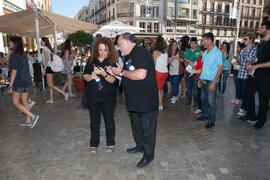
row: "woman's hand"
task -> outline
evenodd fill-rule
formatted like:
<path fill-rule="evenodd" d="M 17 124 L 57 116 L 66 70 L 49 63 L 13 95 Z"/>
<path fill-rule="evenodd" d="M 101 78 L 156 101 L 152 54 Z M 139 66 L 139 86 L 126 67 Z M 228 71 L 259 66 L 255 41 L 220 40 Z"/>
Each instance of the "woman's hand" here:
<path fill-rule="evenodd" d="M 8 89 L 8 93 L 11 94 L 12 94 L 12 86 L 9 86 Z"/>
<path fill-rule="evenodd" d="M 93 80 L 97 78 L 98 77 L 96 73 L 95 72 L 94 70 L 91 74 L 91 79 Z"/>
<path fill-rule="evenodd" d="M 102 67 L 98 67 L 94 66 L 94 72 L 99 75 L 102 75 L 103 77 L 106 76 L 107 73 L 106 72 Z"/>

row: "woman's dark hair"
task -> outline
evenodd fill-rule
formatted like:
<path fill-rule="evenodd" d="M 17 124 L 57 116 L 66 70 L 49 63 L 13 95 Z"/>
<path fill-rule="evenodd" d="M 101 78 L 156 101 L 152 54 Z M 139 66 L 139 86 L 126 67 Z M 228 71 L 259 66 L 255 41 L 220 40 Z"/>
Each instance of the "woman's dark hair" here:
<path fill-rule="evenodd" d="M 53 52 L 53 50 L 48 38 L 46 37 L 42 37 L 42 41 L 45 42 L 45 46 L 51 51 L 52 54 Z"/>
<path fill-rule="evenodd" d="M 229 56 L 230 48 L 230 44 L 227 42 L 223 42 L 223 45 L 226 45 L 226 52 Z"/>
<path fill-rule="evenodd" d="M 99 54 L 98 49 L 99 44 L 104 44 L 108 49 L 108 59 L 110 64 L 116 63 L 118 59 L 118 54 L 114 46 L 112 41 L 108 38 L 103 37 L 98 39 L 97 39 L 94 45 L 93 51 L 90 59 L 90 63 L 91 63 L 95 62 L 93 61 L 99 58 Z"/>
<path fill-rule="evenodd" d="M 172 47 L 175 42 L 177 45 L 177 41 L 175 40 L 171 40 L 168 48 L 168 57 L 171 57 L 177 54 L 179 50 L 177 46 L 177 49 L 176 49 L 174 54 L 172 54 Z"/>
<path fill-rule="evenodd" d="M 12 52 L 12 54 L 24 54 L 24 48 L 22 38 L 17 36 L 11 36 L 9 40 L 13 42 L 14 46 Z"/>
<path fill-rule="evenodd" d="M 189 40 L 189 37 L 187 36 L 183 36 L 180 41 L 182 42 L 182 44 L 180 48 L 184 53 L 187 49 L 191 48 L 190 47 Z"/>
<path fill-rule="evenodd" d="M 156 41 L 153 48 L 153 51 L 157 51 L 156 50 L 162 53 L 166 52 L 165 51 L 166 44 L 165 43 L 165 39 L 164 41 L 163 37 L 159 36 L 156 38 Z"/>
<path fill-rule="evenodd" d="M 68 50 L 70 54 L 71 52 L 71 45 L 70 45 L 72 40 L 68 38 L 67 38 L 64 43 L 63 47 L 61 51 L 60 57 L 63 58 L 66 50 Z"/>

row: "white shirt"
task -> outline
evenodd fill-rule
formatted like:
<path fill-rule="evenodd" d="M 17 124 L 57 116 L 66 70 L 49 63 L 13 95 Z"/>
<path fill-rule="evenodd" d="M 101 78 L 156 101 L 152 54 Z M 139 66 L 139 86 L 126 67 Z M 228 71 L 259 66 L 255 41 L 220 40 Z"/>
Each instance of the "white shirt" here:
<path fill-rule="evenodd" d="M 161 55 L 157 57 L 156 62 L 155 68 L 156 70 L 157 71 L 161 73 L 167 73 L 168 71 L 167 65 L 168 57 L 167 53 L 165 53 L 161 54 Z"/>
<path fill-rule="evenodd" d="M 45 57 L 44 52 L 47 52 L 48 58 L 49 58 L 47 67 L 51 67 L 51 53 L 50 49 L 46 46 L 44 46 L 42 50 L 42 61 L 45 66 Z"/>
<path fill-rule="evenodd" d="M 169 74 L 172 75 L 179 75 L 179 60 L 178 59 L 174 59 L 170 64 L 169 69 Z M 177 57 L 179 56 L 177 55 L 176 55 Z"/>

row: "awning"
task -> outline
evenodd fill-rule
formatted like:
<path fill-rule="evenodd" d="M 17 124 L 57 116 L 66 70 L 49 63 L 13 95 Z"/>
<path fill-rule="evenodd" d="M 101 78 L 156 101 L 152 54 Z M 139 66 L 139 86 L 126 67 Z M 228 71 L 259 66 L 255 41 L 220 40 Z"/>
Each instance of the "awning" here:
<path fill-rule="evenodd" d="M 89 33 L 93 33 L 99 28 L 98 25 L 93 24 L 73 19 L 63 16 L 42 10 L 38 9 L 37 12 L 38 12 L 39 28 L 39 33 L 40 37 L 49 35 L 54 33 L 55 27 L 58 32 L 71 33 L 79 30 L 83 30 Z M 35 11 L 32 9 L 26 9 L 28 10 L 21 11 L 14 13 L 6 15 L 0 16 L 0 32 L 11 34 L 17 34 L 23 36 L 32 37 L 36 37 L 35 20 Z"/>

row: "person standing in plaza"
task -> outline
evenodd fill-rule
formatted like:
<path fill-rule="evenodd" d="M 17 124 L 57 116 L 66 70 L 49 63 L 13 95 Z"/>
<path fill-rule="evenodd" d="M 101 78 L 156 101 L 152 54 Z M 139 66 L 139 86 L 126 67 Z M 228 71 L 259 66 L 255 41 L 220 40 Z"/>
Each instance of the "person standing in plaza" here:
<path fill-rule="evenodd" d="M 245 98 L 247 109 L 247 114 L 244 118 L 246 120 L 255 121 L 254 127 L 258 129 L 263 127 L 267 119 L 267 115 L 269 106 L 270 90 L 270 58 L 269 54 L 270 50 L 270 21 L 267 21 L 261 24 L 260 33 L 261 38 L 264 42 L 258 54 L 257 61 L 251 65 L 248 62 L 247 68 L 250 73 L 254 73 L 253 76 L 249 75 L 247 80 L 246 87 Z M 259 95 L 259 109 L 256 117 L 255 113 L 255 106 L 254 95 L 257 91 Z"/>
<path fill-rule="evenodd" d="M 203 65 L 202 72 L 200 76 L 200 80 L 198 81 L 198 85 L 199 89 L 201 86 L 202 96 L 201 94 L 202 100 L 202 116 L 197 119 L 200 120 L 208 120 L 207 124 L 204 126 L 207 128 L 211 128 L 215 126 L 216 118 L 216 104 L 217 86 L 218 80 L 223 70 L 222 54 L 220 50 L 214 45 L 214 36 L 210 31 L 202 36 L 203 38 L 203 44 L 204 46 L 207 50 L 203 53 L 202 57 Z"/>
<path fill-rule="evenodd" d="M 194 73 L 191 77 L 190 74 L 192 73 L 188 72 L 186 74 L 186 79 L 187 91 L 188 99 L 186 104 L 189 105 L 192 103 L 192 99 L 194 100 L 194 104 L 192 105 L 196 106 L 197 104 L 197 79 L 195 74 Z M 195 67 L 191 65 L 198 60 L 197 59 L 201 56 L 200 54 L 201 50 L 197 47 L 197 39 L 196 37 L 192 37 L 190 40 L 190 47 L 185 53 L 185 61 L 188 63 L 186 64 L 192 66 L 193 70 Z"/>
<path fill-rule="evenodd" d="M 90 154 L 96 154 L 100 141 L 100 134 L 101 114 L 103 115 L 106 129 L 107 148 L 106 152 L 110 153 L 114 152 L 115 142 L 115 126 L 114 115 L 116 103 L 116 95 L 114 83 L 116 79 L 111 75 L 106 72 L 106 68 L 110 66 L 114 66 L 118 59 L 118 54 L 111 40 L 107 38 L 101 38 L 97 39 L 94 46 L 92 55 L 90 59 L 85 68 L 84 74 L 84 78 L 87 82 L 86 94 L 87 102 L 88 107 L 91 121 L 90 126 L 91 133 L 90 144 Z"/>
<path fill-rule="evenodd" d="M 14 37 L 10 37 L 10 39 L 8 43 L 9 47 L 12 51 L 11 55 L 10 56 L 10 66 L 11 74 L 9 88 L 9 93 L 12 94 L 12 102 L 15 107 L 20 111 L 26 115 L 26 119 L 24 123 L 20 123 L 19 126 L 29 127 L 33 128 L 36 124 L 39 118 L 39 115 L 34 115 L 31 111 L 30 113 L 30 108 L 28 102 L 28 96 L 30 91 L 31 93 L 32 89 L 32 82 L 28 63 L 28 59 L 27 54 L 24 53 L 24 51 L 23 42 L 21 37 L 13 36 Z"/>
<path fill-rule="evenodd" d="M 244 35 L 244 43 L 246 46 L 246 47 L 242 49 L 239 56 L 240 56 L 240 67 L 238 71 L 238 88 L 240 93 L 240 97 L 242 101 L 241 104 L 241 108 L 240 108 L 238 113 L 236 113 L 240 116 L 245 116 L 246 114 L 246 103 L 244 97 L 245 90 L 246 86 L 246 82 L 248 77 L 248 71 L 246 67 L 247 63 L 255 59 L 256 57 L 256 53 L 257 49 L 255 45 L 253 44 L 256 37 L 254 33 L 248 33 Z"/>
<path fill-rule="evenodd" d="M 218 87 L 218 94 L 219 96 L 223 96 L 225 92 L 227 83 L 227 79 L 229 74 L 230 66 L 230 61 L 229 56 L 230 48 L 230 44 L 226 42 L 225 41 L 222 45 L 222 51 L 223 67 L 223 71 L 221 76 L 219 80 Z"/>
<path fill-rule="evenodd" d="M 156 78 L 158 87 L 159 99 L 159 110 L 163 110 L 163 99 L 164 95 L 163 90 L 164 85 L 168 76 L 168 67 L 167 69 L 168 61 L 168 56 L 166 52 L 165 54 L 165 46 L 166 44 L 164 40 L 160 35 L 158 38 L 157 36 L 156 42 L 154 45 L 153 58 L 154 58 L 156 73 Z"/>
<path fill-rule="evenodd" d="M 46 75 L 47 84 L 49 88 L 49 100 L 45 101 L 47 102 L 45 103 L 54 104 L 53 92 L 54 90 L 64 96 L 66 102 L 67 100 L 68 102 L 69 94 L 64 92 L 54 85 L 53 81 L 54 75 L 54 73 L 51 68 L 52 62 L 52 56 L 53 50 L 50 43 L 48 38 L 44 37 L 42 37 L 41 44 L 43 46 L 42 55 L 43 64 L 44 68 L 43 72 L 43 76 Z"/>
<path fill-rule="evenodd" d="M 124 65 L 123 69 L 119 65 L 111 69 L 113 73 L 122 77 L 122 83 L 127 104 L 128 109 L 130 113 L 132 132 L 136 146 L 136 147 L 127 149 L 127 153 L 131 154 L 140 152 L 144 154 L 141 160 L 137 165 L 138 168 L 142 168 L 148 165 L 154 158 L 155 151 L 156 133 L 157 120 L 158 104 L 158 90 L 156 81 L 155 70 L 155 66 L 153 58 L 151 54 L 144 48 L 137 46 L 135 40 L 135 36 L 129 33 L 124 33 L 119 37 L 118 42 L 118 46 L 120 50 L 122 55 L 125 56 Z"/>

